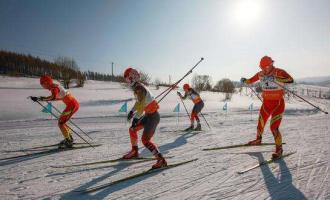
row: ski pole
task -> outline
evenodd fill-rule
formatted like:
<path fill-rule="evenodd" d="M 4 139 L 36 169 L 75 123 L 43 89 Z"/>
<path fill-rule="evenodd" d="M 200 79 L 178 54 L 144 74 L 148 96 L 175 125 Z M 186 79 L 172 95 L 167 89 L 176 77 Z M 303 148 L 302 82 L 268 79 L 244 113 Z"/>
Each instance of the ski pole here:
<path fill-rule="evenodd" d="M 258 97 L 258 98 L 262 103 L 263 101 L 262 100 L 254 89 L 248 85 L 244 84 Z"/>
<path fill-rule="evenodd" d="M 88 144 L 95 149 L 96 148 L 92 145 L 79 134 L 75 131 L 69 126 L 68 127 L 69 129 L 84 141 Z M 45 109 L 47 110 L 47 108 L 38 101 L 36 101 L 37 103 Z M 57 119 L 60 119 L 52 112 L 50 112 L 52 115 L 53 116 Z"/>
<path fill-rule="evenodd" d="M 292 91 L 286 88 L 278 83 L 274 81 L 271 81 L 280 87 L 288 92 L 289 92 L 295 96 L 299 98 L 307 103 L 320 111 L 326 114 L 327 114 L 329 113 L 323 110 L 317 106 L 313 104 L 297 94 L 296 94 Z"/>
<path fill-rule="evenodd" d="M 205 121 L 208 127 L 211 129 L 210 125 L 209 124 L 204 116 L 202 112 L 200 112 L 201 115 Z"/>
<path fill-rule="evenodd" d="M 94 140 L 85 132 L 77 125 L 70 119 L 69 118 L 69 122 L 77 128 L 89 138 L 92 140 Z M 53 107 L 60 115 L 61 113 L 55 106 L 51 104 L 52 108 Z M 48 101 L 47 102 L 48 104 Z"/>
<path fill-rule="evenodd" d="M 179 97 L 184 107 L 188 117 L 190 120 L 190 116 L 185 104 L 181 97 Z"/>
<path fill-rule="evenodd" d="M 176 87 L 182 80 L 190 74 L 192 73 L 193 69 L 197 67 L 204 59 L 203 57 L 186 73 L 180 80 L 179 80 L 166 89 L 157 96 L 154 98 L 156 99 L 160 97 L 165 93 L 165 95 L 157 102 L 159 103 Z M 139 121 L 141 121 L 144 116 L 144 115 L 139 118 Z"/>
<path fill-rule="evenodd" d="M 197 67 L 204 59 L 203 56 L 187 73 L 180 79 L 174 84 L 173 85 L 169 87 L 160 94 L 154 99 L 156 99 L 160 97 L 164 94 L 166 94 L 157 102 L 161 102 L 175 87 L 186 77 L 190 74 L 192 73 L 193 69 Z"/>

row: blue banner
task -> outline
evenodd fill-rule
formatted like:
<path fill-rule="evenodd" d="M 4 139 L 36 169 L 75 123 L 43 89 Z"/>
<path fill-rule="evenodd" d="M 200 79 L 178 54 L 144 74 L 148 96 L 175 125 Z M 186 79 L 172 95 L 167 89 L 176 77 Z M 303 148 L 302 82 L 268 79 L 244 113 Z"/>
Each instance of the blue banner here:
<path fill-rule="evenodd" d="M 227 111 L 227 102 L 226 102 L 223 107 L 223 110 Z"/>
<path fill-rule="evenodd" d="M 173 112 L 180 112 L 180 103 L 178 103 L 174 109 Z"/>
<path fill-rule="evenodd" d="M 118 112 L 123 112 L 127 113 L 127 106 L 128 108 L 127 103 L 126 101 L 121 107 Z"/>
<path fill-rule="evenodd" d="M 46 113 L 51 113 L 52 107 L 52 106 L 51 102 L 48 102 L 47 106 L 44 108 L 43 109 L 41 112 Z"/>
<path fill-rule="evenodd" d="M 253 109 L 253 103 L 251 103 L 249 107 L 249 110 L 252 111 Z"/>

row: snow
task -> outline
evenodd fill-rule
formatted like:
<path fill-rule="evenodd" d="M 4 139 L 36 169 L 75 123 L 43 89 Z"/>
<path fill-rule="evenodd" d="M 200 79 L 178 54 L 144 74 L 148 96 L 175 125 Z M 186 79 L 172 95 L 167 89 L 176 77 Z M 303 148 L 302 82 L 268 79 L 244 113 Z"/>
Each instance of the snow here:
<path fill-rule="evenodd" d="M 319 77 L 312 77 L 300 78 L 295 81 L 299 82 L 312 83 L 318 83 L 325 82 L 330 80 L 330 76 L 323 76 Z"/>
<path fill-rule="evenodd" d="M 285 152 L 297 152 L 283 160 L 261 167 L 240 175 L 237 172 L 255 164 L 270 157 L 274 146 L 248 147 L 214 151 L 201 151 L 206 148 L 244 143 L 255 138 L 258 111 L 261 104 L 257 98 L 246 95 L 250 90 L 243 91 L 242 95 L 234 94 L 232 100 L 228 102 L 228 112 L 222 110 L 224 103 L 224 94 L 206 92 L 201 94 L 206 103 L 203 113 L 212 128 L 210 130 L 202 120 L 203 131 L 197 134 L 175 131 L 187 127 L 189 122 L 182 105 L 179 121 L 176 113 L 171 112 L 179 101 L 175 92 L 171 92 L 160 104 L 161 121 L 154 137 L 154 141 L 164 155 L 170 157 L 167 163 L 175 163 L 196 158 L 197 161 L 171 169 L 123 182 L 90 194 L 81 194 L 74 191 L 118 180 L 150 168 L 154 161 L 142 162 L 133 164 L 125 162 L 68 168 L 54 168 L 50 166 L 97 161 L 107 159 L 114 159 L 120 157 L 130 149 L 128 131 L 129 123 L 125 123 L 126 113 L 117 113 L 122 104 L 127 100 L 130 109 L 134 102 L 132 92 L 121 84 L 108 82 L 88 81 L 84 88 L 73 88 L 69 90 L 77 97 L 82 106 L 72 120 L 95 140 L 91 142 L 103 144 L 95 149 L 87 148 L 9 160 L 0 160 L 0 199 L 171 199 L 330 199 L 330 139 L 329 134 L 330 120 L 329 116 L 317 111 L 305 102 L 291 98 L 286 101 L 286 111 L 281 126 Z M 62 139 L 55 119 L 51 119 L 49 115 L 39 111 L 43 108 L 25 97 L 49 94 L 38 85 L 38 79 L 30 78 L 22 78 L 0 77 L 0 144 L 1 158 L 25 154 L 33 151 L 21 152 L 14 152 L 18 150 L 48 144 L 54 144 Z M 304 97 L 328 112 L 330 105 L 329 100 Z M 264 142 L 274 142 L 267 123 L 263 139 Z M 151 155 L 139 141 L 140 152 L 144 157 Z M 152 92 L 157 96 L 164 88 L 157 90 L 151 85 Z M 192 104 L 189 100 L 184 102 L 190 112 Z M 57 101 L 55 106 L 63 110 L 63 105 Z M 250 112 L 248 108 L 252 102 L 255 108 Z M 80 142 L 79 137 L 74 138 Z"/>
<path fill-rule="evenodd" d="M 300 84 L 305 84 L 309 86 L 311 85 L 322 86 L 329 87 L 330 85 L 330 77 L 328 76 L 325 76 L 321 77 L 311 77 L 307 78 L 297 79 L 296 82 Z"/>

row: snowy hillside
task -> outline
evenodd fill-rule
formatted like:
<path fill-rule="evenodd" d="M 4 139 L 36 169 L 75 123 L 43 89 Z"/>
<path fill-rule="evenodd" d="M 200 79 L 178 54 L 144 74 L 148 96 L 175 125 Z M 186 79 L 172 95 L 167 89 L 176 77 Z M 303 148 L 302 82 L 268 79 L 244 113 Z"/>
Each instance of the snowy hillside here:
<path fill-rule="evenodd" d="M 81 108 L 72 120 L 93 138 L 92 144 L 103 144 L 97 147 L 39 154 L 40 149 L 19 150 L 58 143 L 62 138 L 55 119 L 50 119 L 49 115 L 41 112 L 41 107 L 26 97 L 31 96 L 48 95 L 47 91 L 40 88 L 38 79 L 0 77 L 0 152 L 0 199 L 149 199 L 238 199 L 330 199 L 330 117 L 312 107 L 299 99 L 291 98 L 286 102 L 286 110 L 280 129 L 283 135 L 284 153 L 295 152 L 294 154 L 276 162 L 252 170 L 243 174 L 236 173 L 269 158 L 273 152 L 274 146 L 245 147 L 211 151 L 205 151 L 201 149 L 245 143 L 255 138 L 258 113 L 261 103 L 258 98 L 250 96 L 248 89 L 240 94 L 234 94 L 232 100 L 227 102 L 228 110 L 224 111 L 224 94 L 204 92 L 201 95 L 206 104 L 203 113 L 211 128 L 210 130 L 202 119 L 202 132 L 185 133 L 180 131 L 190 124 L 182 105 L 179 119 L 173 109 L 180 101 L 174 91 L 160 103 L 161 120 L 156 132 L 154 139 L 160 150 L 168 159 L 168 164 L 194 159 L 198 160 L 173 168 L 125 181 L 92 193 L 83 194 L 76 191 L 115 181 L 148 169 L 156 161 L 117 162 L 71 167 L 54 168 L 64 165 L 92 162 L 119 158 L 130 149 L 128 130 L 129 125 L 126 121 L 126 114 L 117 112 L 122 104 L 127 101 L 130 109 L 134 102 L 132 92 L 119 83 L 88 81 L 84 88 L 74 88 L 70 90 L 80 102 Z M 326 111 L 330 110 L 330 100 L 307 97 L 305 98 Z M 267 122 L 262 142 L 274 142 Z M 150 152 L 139 142 L 141 156 L 150 157 Z M 36 155 L 9 159 L 8 157 L 23 155 L 36 152 Z M 157 90 L 151 86 L 152 92 L 156 95 L 162 92 L 164 88 Z M 185 101 L 188 111 L 193 107 L 191 101 Z M 57 101 L 55 106 L 63 110 L 63 105 Z M 247 109 L 253 102 L 253 111 Z M 76 142 L 82 141 L 74 135 Z"/>
<path fill-rule="evenodd" d="M 322 77 L 310 77 L 298 79 L 295 81 L 298 83 L 311 85 L 326 86 L 330 86 L 330 76 L 324 76 Z"/>

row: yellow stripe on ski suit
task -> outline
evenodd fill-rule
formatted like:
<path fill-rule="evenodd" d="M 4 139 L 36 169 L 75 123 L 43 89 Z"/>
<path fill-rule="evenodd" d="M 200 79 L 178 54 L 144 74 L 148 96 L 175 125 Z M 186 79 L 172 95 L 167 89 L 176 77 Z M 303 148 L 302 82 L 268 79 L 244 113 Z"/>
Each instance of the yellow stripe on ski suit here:
<path fill-rule="evenodd" d="M 71 132 L 68 126 L 69 125 L 64 124 L 59 126 L 63 136 L 67 139 L 70 138 Z M 72 114 L 73 110 L 69 110 L 71 111 L 64 112 L 61 114 L 61 118 L 62 117 L 70 116 Z"/>
<path fill-rule="evenodd" d="M 259 130 L 258 128 L 258 136 L 261 136 L 263 134 L 265 123 L 264 125 L 264 120 L 261 114 L 259 117 L 259 121 L 261 126 Z"/>
<path fill-rule="evenodd" d="M 278 114 L 280 115 L 277 115 L 273 117 L 272 117 L 270 125 L 271 125 L 278 120 L 282 118 L 282 114 Z"/>

